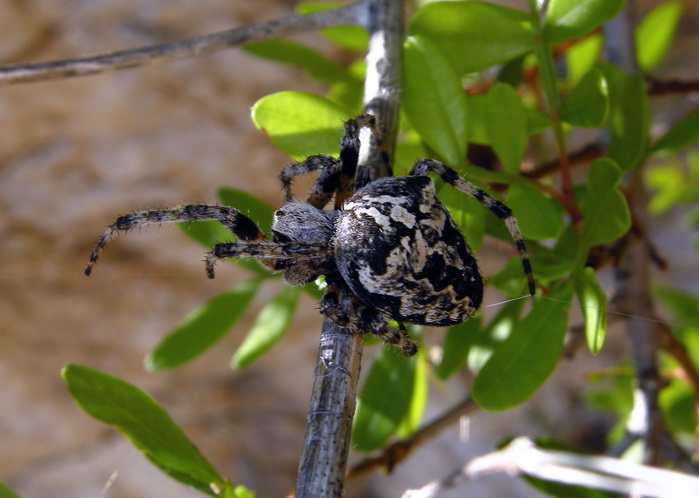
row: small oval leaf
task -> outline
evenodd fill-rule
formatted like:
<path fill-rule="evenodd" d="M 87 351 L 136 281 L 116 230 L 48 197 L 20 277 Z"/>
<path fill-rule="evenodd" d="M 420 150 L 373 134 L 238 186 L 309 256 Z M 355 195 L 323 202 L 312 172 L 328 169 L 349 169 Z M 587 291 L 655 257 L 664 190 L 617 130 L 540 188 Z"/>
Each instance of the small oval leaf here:
<path fill-rule="evenodd" d="M 593 68 L 584 76 L 565 100 L 561 110 L 561 118 L 568 123 L 582 127 L 593 128 L 601 126 L 604 122 L 609 111 L 609 100 L 607 84 L 603 72 L 596 68 Z"/>
<path fill-rule="evenodd" d="M 590 351 L 593 355 L 597 355 L 601 349 L 605 338 L 607 318 L 607 308 L 608 302 L 606 294 L 603 289 L 599 285 L 593 268 L 587 267 L 583 271 L 576 274 L 575 281 L 576 294 L 579 302 L 584 319 L 585 325 L 585 331 L 588 347 Z"/>
<path fill-rule="evenodd" d="M 662 61 L 667 53 L 672 42 L 684 8 L 680 1 L 666 1 L 657 6 L 649 13 L 644 18 L 637 26 L 635 36 L 637 59 L 640 69 L 645 72 L 649 72 L 655 69 Z"/>
<path fill-rule="evenodd" d="M 621 237 L 629 230 L 631 223 L 630 211 L 626 200 L 619 188 L 621 180 L 621 173 L 617 165 L 610 158 L 602 158 L 594 161 L 590 168 L 585 198 L 582 210 L 584 216 L 583 233 L 583 239 L 588 247 L 613 241 Z"/>
<path fill-rule="evenodd" d="M 299 287 L 286 287 L 277 294 L 260 312 L 252 328 L 232 358 L 231 363 L 231 368 L 244 368 L 256 360 L 269 350 L 275 344 L 279 341 L 286 331 L 293 316 L 300 291 Z"/>
<path fill-rule="evenodd" d="M 282 92 L 266 96 L 256 102 L 252 110 L 252 119 L 256 126 L 267 133 L 276 146 L 297 160 L 301 160 L 310 155 L 321 154 L 338 156 L 340 149 L 339 145 L 343 132 L 343 122 L 355 113 L 334 102 L 313 94 L 301 92 Z"/>
<path fill-rule="evenodd" d="M 260 281 L 253 279 L 212 299 L 186 316 L 182 323 L 175 328 L 153 351 L 144 362 L 148 370 L 156 371 L 174 367 L 187 363 L 217 343 L 235 324 L 243 314 L 259 289 Z"/>

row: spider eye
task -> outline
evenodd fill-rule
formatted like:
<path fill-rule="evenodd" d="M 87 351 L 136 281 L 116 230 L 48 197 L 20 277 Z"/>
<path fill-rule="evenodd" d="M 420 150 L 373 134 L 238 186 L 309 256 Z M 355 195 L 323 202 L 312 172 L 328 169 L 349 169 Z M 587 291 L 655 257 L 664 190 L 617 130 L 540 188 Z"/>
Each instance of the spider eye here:
<path fill-rule="evenodd" d="M 291 261 L 287 260 L 280 260 L 275 263 L 274 268 L 277 271 L 283 271 L 287 270 L 290 266 Z"/>

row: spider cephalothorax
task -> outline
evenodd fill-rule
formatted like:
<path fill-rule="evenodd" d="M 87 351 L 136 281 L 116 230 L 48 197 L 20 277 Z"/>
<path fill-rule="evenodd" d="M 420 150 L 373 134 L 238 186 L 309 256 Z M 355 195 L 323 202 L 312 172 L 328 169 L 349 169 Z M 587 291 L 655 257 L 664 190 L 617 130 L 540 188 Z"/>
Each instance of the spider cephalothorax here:
<path fill-rule="evenodd" d="M 176 208 L 138 212 L 118 218 L 103 235 L 90 257 L 85 273 L 89 275 L 102 249 L 118 233 L 140 225 L 211 220 L 218 221 L 239 238 L 238 242 L 217 244 L 206 258 L 207 274 L 213 279 L 215 262 L 230 257 L 252 257 L 274 271 L 283 271 L 288 282 L 294 285 L 304 285 L 323 275 L 329 286 L 320 305 L 320 312 L 337 323 L 359 332 L 372 331 L 411 357 L 418 350 L 403 328 L 404 323 L 440 326 L 453 325 L 467 320 L 481 306 L 483 283 L 476 261 L 462 235 L 437 196 L 428 172 L 434 172 L 444 181 L 481 202 L 506 223 L 520 255 L 531 295 L 535 289 L 530 265 L 516 221 L 508 208 L 459 176 L 455 171 L 436 160 L 424 159 L 417 162 L 408 176 L 379 178 L 354 191 L 359 149 L 359 130 L 363 127 L 375 127 L 375 118 L 364 116 L 347 121 L 339 159 L 318 155 L 286 167 L 280 177 L 288 202 L 274 213 L 271 242 L 267 239 L 254 222 L 232 207 L 212 205 L 190 205 Z M 291 185 L 293 177 L 318 170 L 319 174 L 306 204 L 292 200 Z M 334 210 L 323 209 L 335 195 Z M 389 319 L 399 323 L 399 330 L 389 326 Z"/>

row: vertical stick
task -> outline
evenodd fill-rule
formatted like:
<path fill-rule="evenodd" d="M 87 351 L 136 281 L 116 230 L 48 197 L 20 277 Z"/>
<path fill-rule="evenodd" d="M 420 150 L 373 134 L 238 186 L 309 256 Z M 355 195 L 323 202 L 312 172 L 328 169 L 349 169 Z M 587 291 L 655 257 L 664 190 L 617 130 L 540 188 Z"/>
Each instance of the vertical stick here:
<path fill-rule="evenodd" d="M 312 394 L 296 488 L 296 498 L 339 497 L 344 495 L 344 483 L 352 422 L 356 404 L 357 386 L 360 370 L 363 337 L 326 319 L 323 325 Z M 366 0 L 360 21 L 369 33 L 370 43 L 367 59 L 367 74 L 365 83 L 364 112 L 374 115 L 377 119 L 381 136 L 374 140 L 363 140 L 359 164 L 373 179 L 388 174 L 376 143 L 381 143 L 389 158 L 393 157 L 397 132 L 400 88 L 402 74 L 403 0 Z"/>

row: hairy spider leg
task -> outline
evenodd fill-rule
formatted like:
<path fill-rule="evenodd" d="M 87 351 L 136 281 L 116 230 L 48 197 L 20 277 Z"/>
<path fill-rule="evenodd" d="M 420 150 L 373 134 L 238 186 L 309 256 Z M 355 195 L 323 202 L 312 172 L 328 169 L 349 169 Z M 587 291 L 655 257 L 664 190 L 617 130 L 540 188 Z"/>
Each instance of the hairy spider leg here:
<path fill-rule="evenodd" d="M 209 278 L 215 278 L 214 266 L 219 261 L 229 258 L 253 258 L 261 262 L 273 270 L 282 271 L 286 269 L 283 262 L 292 259 L 296 262 L 303 261 L 307 262 L 320 261 L 327 261 L 333 250 L 326 244 L 295 242 L 287 242 L 283 243 L 264 241 L 240 241 L 229 243 L 219 243 L 206 255 L 205 260 L 206 271 Z M 321 274 L 324 268 L 319 267 L 318 270 Z"/>
<path fill-rule="evenodd" d="M 534 297 L 536 288 L 531 266 L 520 230 L 511 210 L 506 206 L 458 175 L 456 171 L 437 160 L 429 159 L 421 159 L 412 168 L 410 175 L 417 176 L 426 176 L 431 171 L 437 174 L 442 180 L 479 201 L 496 216 L 504 221 L 515 243 L 528 283 L 528 290 L 530 295 Z"/>
<path fill-rule="evenodd" d="M 291 201 L 293 196 L 291 187 L 293 179 L 298 176 L 315 171 L 320 170 L 319 175 L 312 187 L 307 203 L 319 209 L 325 207 L 331 199 L 334 193 L 338 190 L 342 163 L 340 159 L 325 155 L 310 156 L 304 161 L 291 164 L 286 167 L 279 176 L 285 196 L 287 202 Z"/>
<path fill-rule="evenodd" d="M 410 338 L 404 325 L 399 323 L 399 329 L 390 326 L 386 318 L 375 309 L 365 304 L 349 291 L 345 284 L 330 282 L 320 304 L 320 313 L 332 320 L 341 327 L 351 327 L 354 331 L 362 334 L 368 331 L 381 338 L 384 342 L 397 348 L 406 356 L 411 357 L 417 353 L 418 348 L 415 342 Z"/>
<path fill-rule="evenodd" d="M 105 246 L 121 231 L 126 232 L 134 228 L 147 225 L 184 222 L 207 221 L 218 221 L 228 230 L 243 240 L 250 241 L 263 241 L 267 240 L 256 224 L 250 219 L 234 208 L 226 206 L 193 204 L 180 207 L 156 210 L 140 211 L 119 217 L 104 233 L 93 250 L 85 268 L 85 274 L 89 276 L 101 253 Z"/>

